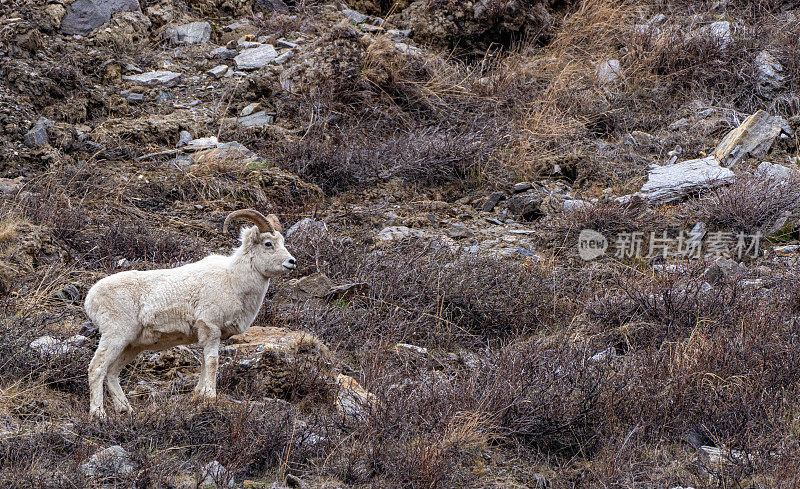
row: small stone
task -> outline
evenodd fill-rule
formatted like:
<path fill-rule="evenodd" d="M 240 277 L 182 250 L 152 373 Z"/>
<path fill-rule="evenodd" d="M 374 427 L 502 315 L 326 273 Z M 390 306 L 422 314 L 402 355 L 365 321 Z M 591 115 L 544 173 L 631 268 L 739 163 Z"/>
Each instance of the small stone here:
<path fill-rule="evenodd" d="M 421 233 L 404 226 L 391 226 L 383 229 L 376 235 L 376 242 L 380 245 L 384 246 L 413 237 L 419 237 Z"/>
<path fill-rule="evenodd" d="M 339 413 L 347 417 L 362 422 L 365 416 L 365 411 L 371 407 L 376 403 L 376 399 L 375 395 L 367 391 L 354 379 L 346 375 L 339 374 L 336 379 L 339 389 L 336 399 L 336 406 Z"/>
<path fill-rule="evenodd" d="M 732 30 L 730 22 L 726 21 L 717 21 L 719 22 L 714 22 L 702 28 L 701 33 L 715 39 L 721 48 L 726 48 L 732 40 Z"/>
<path fill-rule="evenodd" d="M 487 218 L 486 220 L 488 223 L 500 226 L 504 225 L 505 224 L 501 221 L 497 219 L 491 218 Z"/>
<path fill-rule="evenodd" d="M 285 2 L 281 0 L 253 0 L 253 9 L 257 12 L 261 11 L 266 12 L 276 12 L 285 14 L 289 13 L 289 9 Z"/>
<path fill-rule="evenodd" d="M 217 136 L 211 136 L 209 137 L 200 138 L 192 139 L 187 142 L 184 149 L 187 151 L 194 151 L 218 147 L 219 143 Z"/>
<path fill-rule="evenodd" d="M 540 207 L 544 198 L 536 192 L 529 192 L 518 194 L 514 196 L 509 200 L 508 207 L 509 211 L 527 221 L 532 221 L 543 215 Z"/>
<path fill-rule="evenodd" d="M 53 127 L 53 122 L 41 116 L 33 126 L 24 136 L 24 142 L 26 146 L 34 148 L 43 146 L 49 144 L 48 128 Z"/>
<path fill-rule="evenodd" d="M 366 22 L 370 18 L 369 16 L 351 9 L 345 9 L 340 12 L 347 17 L 356 24 L 360 24 Z"/>
<path fill-rule="evenodd" d="M 261 111 L 236 119 L 238 125 L 248 128 L 262 128 L 274 124 L 274 115 L 270 114 L 265 111 Z"/>
<path fill-rule="evenodd" d="M 172 71 L 158 70 L 135 75 L 122 76 L 124 80 L 149 87 L 161 86 L 170 87 L 178 84 L 183 76 L 179 73 L 171 72 Z"/>
<path fill-rule="evenodd" d="M 235 487 L 234 479 L 229 473 L 229 471 L 217 460 L 213 460 L 204 466 L 201 473 L 202 479 L 198 486 L 198 489 L 217 489 L 221 487 Z"/>
<path fill-rule="evenodd" d="M 589 361 L 593 363 L 597 363 L 613 359 L 617 356 L 616 350 L 612 345 L 610 347 L 593 355 L 593 356 L 589 358 Z"/>
<path fill-rule="evenodd" d="M 454 224 L 446 230 L 447 235 L 451 238 L 457 240 L 469 238 L 475 235 L 474 231 L 461 224 Z"/>
<path fill-rule="evenodd" d="M 85 321 L 82 325 L 80 330 L 78 334 L 87 338 L 92 337 L 99 337 L 99 329 L 90 321 Z"/>
<path fill-rule="evenodd" d="M 756 57 L 756 68 L 758 72 L 758 77 L 762 87 L 770 91 L 780 88 L 784 84 L 785 76 L 781 74 L 783 71 L 783 66 L 773 54 L 767 50 L 762 50 Z"/>
<path fill-rule="evenodd" d="M 236 56 L 238 52 L 236 50 L 230 49 L 226 47 L 218 47 L 210 52 L 208 56 L 212 58 L 221 59 L 225 60 L 228 59 L 232 59 Z"/>
<path fill-rule="evenodd" d="M 188 131 L 184 130 L 182 130 L 179 134 L 179 138 L 177 143 L 176 144 L 176 148 L 180 148 L 187 145 L 191 141 L 193 140 L 193 136 Z"/>
<path fill-rule="evenodd" d="M 763 162 L 757 167 L 756 174 L 757 174 L 776 181 L 786 181 L 796 174 L 796 172 L 789 168 L 778 164 L 774 164 L 767 162 Z"/>
<path fill-rule="evenodd" d="M 428 355 L 428 351 L 426 348 L 410 344 L 404 343 L 397 343 L 394 348 L 395 352 L 402 355 L 407 355 L 420 356 L 424 357 Z"/>
<path fill-rule="evenodd" d="M 88 477 L 110 477 L 130 474 L 136 469 L 127 452 L 120 445 L 115 445 L 97 452 L 86 462 L 82 464 L 80 469 L 83 474 Z"/>
<path fill-rule="evenodd" d="M 130 103 L 138 104 L 144 102 L 145 98 L 145 95 L 141 93 L 137 93 L 130 90 L 125 90 L 120 92 L 120 96 Z"/>
<path fill-rule="evenodd" d="M 533 184 L 529 182 L 520 182 L 512 186 L 512 193 L 516 194 L 519 193 L 524 192 L 533 188 Z"/>
<path fill-rule="evenodd" d="M 274 61 L 277 64 L 283 64 L 293 58 L 295 54 L 294 51 L 289 50 L 283 53 L 276 57 Z"/>
<path fill-rule="evenodd" d="M 208 73 L 209 74 L 215 78 L 220 78 L 222 77 L 228 72 L 229 68 L 227 65 L 219 65 L 209 70 Z"/>
<path fill-rule="evenodd" d="M 491 212 L 496 206 L 500 201 L 506 198 L 506 194 L 502 192 L 495 192 L 491 194 L 487 198 L 484 204 L 481 208 L 482 212 Z"/>
<path fill-rule="evenodd" d="M 260 104 L 258 103 L 252 103 L 244 107 L 240 113 L 240 117 L 245 117 L 250 115 L 254 113 L 260 106 Z"/>
<path fill-rule="evenodd" d="M 241 70 L 255 70 L 267 65 L 279 56 L 273 45 L 266 44 L 259 47 L 244 50 L 233 59 L 236 65 L 236 69 Z"/>
<path fill-rule="evenodd" d="M 613 59 L 605 61 L 599 63 L 596 69 L 596 74 L 598 82 L 602 84 L 608 84 L 617 80 L 621 74 L 621 69 L 619 60 Z"/>
<path fill-rule="evenodd" d="M 167 27 L 164 33 L 164 37 L 172 46 L 202 44 L 210 40 L 212 30 L 211 25 L 207 22 L 194 22 L 186 24 Z"/>

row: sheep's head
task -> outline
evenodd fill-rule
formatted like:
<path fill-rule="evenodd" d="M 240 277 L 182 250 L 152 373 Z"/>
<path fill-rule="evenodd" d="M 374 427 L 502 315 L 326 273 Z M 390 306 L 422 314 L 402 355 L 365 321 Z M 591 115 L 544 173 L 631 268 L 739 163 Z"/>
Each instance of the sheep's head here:
<path fill-rule="evenodd" d="M 254 222 L 256 226 L 243 229 L 240 234 L 242 244 L 241 253 L 249 258 L 251 265 L 265 277 L 276 276 L 294 269 L 296 265 L 295 259 L 284 246 L 284 238 L 281 233 L 282 227 L 277 217 L 273 214 L 266 216 L 252 209 L 234 211 L 228 215 L 223 226 L 223 232 L 227 232 L 228 226 L 231 221 L 238 218 L 246 218 Z"/>

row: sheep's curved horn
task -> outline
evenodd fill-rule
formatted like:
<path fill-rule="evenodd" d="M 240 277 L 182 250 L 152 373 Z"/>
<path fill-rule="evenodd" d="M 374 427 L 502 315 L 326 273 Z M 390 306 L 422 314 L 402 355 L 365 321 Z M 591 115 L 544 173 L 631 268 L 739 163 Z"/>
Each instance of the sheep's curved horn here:
<path fill-rule="evenodd" d="M 227 233 L 228 226 L 232 220 L 240 218 L 245 218 L 250 220 L 255 223 L 261 233 L 270 232 L 274 232 L 274 226 L 270 219 L 264 216 L 258 211 L 251 209 L 242 209 L 230 213 L 226 218 L 223 225 L 223 233 Z M 276 217 L 274 221 L 278 221 Z M 270 217 L 274 217 L 272 214 Z"/>

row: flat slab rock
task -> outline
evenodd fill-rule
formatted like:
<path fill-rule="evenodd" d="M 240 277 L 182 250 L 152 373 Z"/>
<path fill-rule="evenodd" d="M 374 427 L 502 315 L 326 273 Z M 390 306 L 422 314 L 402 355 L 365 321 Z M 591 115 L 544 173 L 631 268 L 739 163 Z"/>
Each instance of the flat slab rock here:
<path fill-rule="evenodd" d="M 691 194 L 704 190 L 721 186 L 731 182 L 735 178 L 735 174 L 730 170 L 721 166 L 712 154 L 705 158 L 686 161 L 669 166 L 659 167 L 650 171 L 648 175 L 648 180 L 642 187 L 641 192 L 643 197 L 652 203 L 659 204 L 671 202 L 681 199 Z"/>
<path fill-rule="evenodd" d="M 182 76 L 181 74 L 169 71 L 153 71 L 135 75 L 123 76 L 123 80 L 129 81 L 150 87 L 161 86 L 170 87 L 179 83 Z"/>
<path fill-rule="evenodd" d="M 242 50 L 234 59 L 237 70 L 256 70 L 270 63 L 279 56 L 273 45 L 267 44 L 260 46 Z"/>

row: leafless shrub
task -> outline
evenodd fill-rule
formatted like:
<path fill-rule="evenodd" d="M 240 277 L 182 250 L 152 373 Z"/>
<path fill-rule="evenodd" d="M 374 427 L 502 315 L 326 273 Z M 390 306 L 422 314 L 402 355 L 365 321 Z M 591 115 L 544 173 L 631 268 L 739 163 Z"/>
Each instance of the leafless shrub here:
<path fill-rule="evenodd" d="M 581 231 L 585 229 L 595 230 L 609 237 L 620 232 L 649 231 L 656 229 L 659 220 L 658 216 L 647 210 L 640 199 L 623 204 L 610 200 L 602 199 L 593 205 L 578 206 L 559 215 L 553 220 L 546 224 L 553 234 L 556 241 L 565 241 L 567 245 L 572 245 Z"/>
<path fill-rule="evenodd" d="M 758 174 L 739 176 L 732 185 L 714 190 L 698 201 L 697 206 L 701 219 L 713 226 L 751 233 L 758 231 L 764 231 L 786 213 L 794 210 L 800 203 L 800 181 L 795 177 L 785 180 Z"/>

